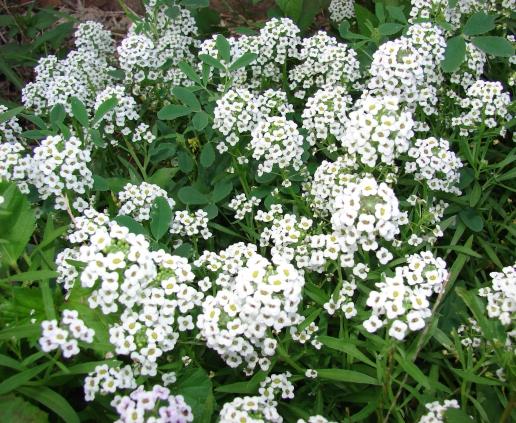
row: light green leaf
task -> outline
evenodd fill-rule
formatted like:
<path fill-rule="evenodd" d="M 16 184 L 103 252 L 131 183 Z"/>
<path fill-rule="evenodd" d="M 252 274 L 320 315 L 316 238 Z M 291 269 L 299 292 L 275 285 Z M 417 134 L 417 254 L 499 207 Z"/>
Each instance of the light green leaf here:
<path fill-rule="evenodd" d="M 487 54 L 499 57 L 510 57 L 514 55 L 514 49 L 511 43 L 506 39 L 502 37 L 492 36 L 480 36 L 473 39 L 472 43 Z"/>
<path fill-rule="evenodd" d="M 158 119 L 165 120 L 173 120 L 183 116 L 189 115 L 193 111 L 188 107 L 180 105 L 168 105 L 159 110 L 157 115 Z"/>
<path fill-rule="evenodd" d="M 490 31 L 495 28 L 495 17 L 481 12 L 477 12 L 470 16 L 464 26 L 463 31 L 464 35 L 470 36 L 482 34 Z"/>
<path fill-rule="evenodd" d="M 192 186 L 187 186 L 181 188 L 178 192 L 178 197 L 184 204 L 189 205 L 200 205 L 207 204 L 209 201 L 208 197 L 204 194 L 200 192 Z"/>
<path fill-rule="evenodd" d="M 201 167 L 208 168 L 214 163 L 215 159 L 215 151 L 211 143 L 206 143 L 203 147 L 201 151 L 200 158 Z"/>
<path fill-rule="evenodd" d="M 463 37 L 459 35 L 448 40 L 445 52 L 444 58 L 441 63 L 441 67 L 444 72 L 450 73 L 456 71 L 464 61 L 466 52 L 466 46 L 465 41 Z"/>
<path fill-rule="evenodd" d="M 84 104 L 76 97 L 71 97 L 71 108 L 73 116 L 82 126 L 86 128 L 89 127 L 89 119 L 87 110 Z"/>
<path fill-rule="evenodd" d="M 200 103 L 194 93 L 192 93 L 190 89 L 183 87 L 174 87 L 172 90 L 173 95 L 174 95 L 186 106 L 192 111 L 200 111 L 201 109 Z"/>
<path fill-rule="evenodd" d="M 155 239 L 159 240 L 168 232 L 172 218 L 172 210 L 167 200 L 163 197 L 158 197 L 155 201 L 153 206 L 151 210 L 150 219 L 150 226 L 151 232 Z"/>
<path fill-rule="evenodd" d="M 341 369 L 317 369 L 318 378 L 341 382 L 356 383 L 360 384 L 379 385 L 379 382 L 374 378 L 368 375 L 361 373 L 357 371 Z"/>

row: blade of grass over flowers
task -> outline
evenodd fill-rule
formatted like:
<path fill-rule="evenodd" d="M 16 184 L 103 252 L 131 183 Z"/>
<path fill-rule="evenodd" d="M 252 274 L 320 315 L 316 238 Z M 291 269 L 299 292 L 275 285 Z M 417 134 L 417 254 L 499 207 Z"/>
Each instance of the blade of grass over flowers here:
<path fill-rule="evenodd" d="M 376 366 L 374 362 L 372 361 L 364 354 L 354 345 L 346 342 L 345 340 L 337 338 L 333 338 L 328 336 L 318 336 L 317 339 L 324 345 L 328 347 L 345 353 L 366 364 L 372 367 Z"/>

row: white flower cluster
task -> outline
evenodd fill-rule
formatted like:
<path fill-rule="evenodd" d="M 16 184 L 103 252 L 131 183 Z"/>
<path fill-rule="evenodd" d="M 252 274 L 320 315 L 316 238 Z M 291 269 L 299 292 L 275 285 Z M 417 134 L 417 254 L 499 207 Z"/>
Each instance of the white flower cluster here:
<path fill-rule="evenodd" d="M 194 235 L 200 235 L 203 239 L 207 239 L 211 238 L 213 234 L 208 228 L 208 214 L 203 210 L 197 210 L 194 212 L 190 212 L 186 210 L 175 211 L 171 224 L 170 233 L 182 236 L 191 237 Z"/>
<path fill-rule="evenodd" d="M 297 423 L 337 423 L 332 421 L 331 421 L 324 417 L 324 416 L 319 415 L 309 416 L 308 420 L 300 419 L 297 420 Z"/>
<path fill-rule="evenodd" d="M 39 113 L 47 113 L 55 104 L 62 104 L 68 113 L 71 113 L 70 97 L 75 96 L 89 109 L 93 107 L 97 93 L 103 90 L 112 80 L 109 71 L 113 70 L 109 62 L 113 54 L 113 43 L 110 32 L 104 29 L 99 23 L 91 22 L 80 23 L 75 35 L 77 49 L 70 52 L 65 59 L 59 60 L 56 56 L 50 55 L 39 60 L 38 64 L 35 69 L 36 76 L 35 81 L 26 85 L 22 92 L 22 98 L 24 106 Z"/>
<path fill-rule="evenodd" d="M 343 86 L 337 86 L 330 89 L 320 89 L 308 98 L 307 102 L 302 114 L 303 121 L 302 126 L 308 133 L 307 141 L 311 145 L 315 145 L 317 140 L 326 141 L 330 135 L 338 139 L 340 139 L 348 123 L 348 119 L 347 114 L 352 100 Z"/>
<path fill-rule="evenodd" d="M 463 165 L 461 161 L 450 148 L 449 142 L 447 140 L 432 137 L 425 139 L 418 139 L 409 150 L 407 155 L 416 161 L 405 163 L 405 171 L 414 174 L 416 180 L 420 181 L 425 180 L 431 190 L 448 192 L 460 195 L 461 192 L 457 185 L 460 179 L 460 175 L 459 170 Z"/>
<path fill-rule="evenodd" d="M 418 423 L 445 423 L 444 415 L 447 410 L 451 408 L 460 408 L 459 403 L 455 400 L 446 400 L 441 404 L 438 400 L 424 405 L 430 411 L 421 417 Z"/>
<path fill-rule="evenodd" d="M 289 371 L 279 374 L 273 374 L 269 376 L 264 380 L 260 383 L 259 394 L 263 397 L 269 400 L 273 400 L 280 395 L 282 399 L 294 399 L 294 385 L 288 380 L 292 375 Z"/>
<path fill-rule="evenodd" d="M 458 117 L 452 118 L 452 126 L 458 126 L 461 128 L 460 135 L 465 136 L 471 133 L 477 131 L 479 126 L 484 125 L 488 128 L 493 128 L 503 125 L 504 121 L 509 121 L 512 117 L 508 111 L 511 101 L 509 93 L 504 91 L 502 84 L 497 81 L 493 82 L 489 81 L 478 80 L 467 89 L 465 98 L 461 99 L 459 102 L 460 107 L 466 110 Z M 504 128 L 502 127 L 499 132 L 504 135 Z"/>
<path fill-rule="evenodd" d="M 389 165 L 393 164 L 395 159 L 408 150 L 414 133 L 413 129 L 414 125 L 412 114 L 402 108 L 397 97 L 389 96 L 381 97 L 367 96 L 358 102 L 353 111 L 349 113 L 349 121 L 339 139 L 345 151 L 351 155 L 356 155 L 358 160 L 369 167 L 375 167 L 378 161 Z"/>
<path fill-rule="evenodd" d="M 501 272 L 492 272 L 490 275 L 492 279 L 492 285 L 481 289 L 479 295 L 487 298 L 488 303 L 487 308 L 487 313 L 490 318 L 497 318 L 504 325 L 514 329 L 510 335 L 516 338 L 516 328 L 512 328 L 516 325 L 516 263 L 515 265 L 504 267 Z"/>
<path fill-rule="evenodd" d="M 409 245 L 417 246 L 425 242 L 432 245 L 436 242 L 438 238 L 443 236 L 444 234 L 439 223 L 440 223 L 449 204 L 441 200 L 437 201 L 435 199 L 430 203 L 413 195 L 412 195 L 407 198 L 408 203 L 413 206 L 418 205 L 418 208 L 412 208 L 413 212 L 419 215 L 417 219 L 414 219 L 417 225 L 417 230 L 411 235 L 407 241 Z"/>
<path fill-rule="evenodd" d="M 57 197 L 56 209 L 66 210 L 66 205 L 63 199 L 69 191 L 82 195 L 89 189 L 93 187 L 93 178 L 92 173 L 87 166 L 91 159 L 90 150 L 84 147 L 79 139 L 73 136 L 66 140 L 60 135 L 46 137 L 33 151 L 33 156 L 31 160 L 30 181 L 37 189 L 42 199 L 46 199 L 52 196 Z"/>
<path fill-rule="evenodd" d="M 343 43 L 338 43 L 336 39 L 330 36 L 325 31 L 320 31 L 311 37 L 303 39 L 299 56 L 300 63 L 293 68 L 289 73 L 290 89 L 294 91 L 294 95 L 299 98 L 304 98 L 309 90 L 316 88 L 333 89 L 337 86 L 348 87 L 360 77 L 359 66 L 356 52 Z"/>
<path fill-rule="evenodd" d="M 293 108 L 288 102 L 287 97 L 285 92 L 277 90 L 267 90 L 260 94 L 254 94 L 246 88 L 231 89 L 218 100 L 214 112 L 214 120 L 213 127 L 221 132 L 226 138 L 218 144 L 217 148 L 221 153 L 225 152 L 229 148 L 236 146 L 240 139 L 241 135 L 250 134 L 256 127 L 260 121 L 275 116 L 279 116 L 284 117 L 288 114 L 293 112 Z"/>
<path fill-rule="evenodd" d="M 457 0 L 452 7 L 447 0 L 411 0 L 411 6 L 409 23 L 412 23 L 419 20 L 443 20 L 452 26 L 448 32 L 452 33 L 460 27 L 462 19 L 476 12 L 482 12 L 486 13 L 493 12 L 500 12 L 505 13 L 505 9 L 509 12 L 514 9 L 514 0 Z"/>
<path fill-rule="evenodd" d="M 219 415 L 219 423 L 239 423 L 243 422 L 250 423 L 261 423 L 265 422 L 270 423 L 279 423 L 283 422 L 283 418 L 279 414 L 277 410 L 275 401 L 272 402 L 261 396 L 248 396 L 244 397 L 237 397 L 233 400 L 224 404 Z"/>
<path fill-rule="evenodd" d="M 252 132 L 250 146 L 253 158 L 261 161 L 258 166 L 257 172 L 259 176 L 271 172 L 276 164 L 281 170 L 291 166 L 296 170 L 300 170 L 302 163 L 301 156 L 303 153 L 303 137 L 299 132 L 298 128 L 295 122 L 288 120 L 283 116 L 273 116 L 261 120 Z"/>
<path fill-rule="evenodd" d="M 232 61 L 248 52 L 256 54 L 257 58 L 248 66 L 231 72 L 227 70 L 220 70 L 220 76 L 225 77 L 231 77 L 232 87 L 258 89 L 267 81 L 280 82 L 282 75 L 282 69 L 288 59 L 296 58 L 298 54 L 297 48 L 301 41 L 299 36 L 300 30 L 289 18 L 273 18 L 265 23 L 264 27 L 260 29 L 259 34 L 250 36 L 242 35 L 237 38 L 230 36 L 229 41 Z M 217 58 L 228 68 L 231 63 L 227 63 L 223 58 L 219 57 L 216 45 L 217 34 L 202 42 L 199 51 L 199 55 L 204 54 Z M 224 91 L 225 85 L 220 83 L 219 90 Z"/>
<path fill-rule="evenodd" d="M 150 144 L 154 142 L 156 140 L 156 136 L 152 133 L 148 124 L 141 122 L 135 129 L 133 134 L 132 141 L 135 142 L 145 141 Z"/>
<path fill-rule="evenodd" d="M 256 246 L 238 243 L 217 254 L 206 251 L 194 264 L 199 267 L 203 266 L 215 274 L 214 284 L 220 287 L 214 296 L 207 296 L 202 305 L 202 312 L 198 318 L 197 325 L 208 345 L 219 353 L 230 367 L 236 367 L 243 363 L 246 365 L 245 373 L 250 373 L 258 363 L 262 369 L 267 370 L 271 362 L 267 357 L 273 356 L 278 343 L 272 336 L 272 331 L 278 332 L 297 323 L 300 318 L 297 309 L 302 299 L 302 289 L 304 285 L 304 276 L 290 264 L 285 263 L 274 266 L 265 258 L 256 253 Z"/>
<path fill-rule="evenodd" d="M 30 157 L 22 153 L 25 153 L 25 148 L 17 139 L 5 142 L 0 142 L 0 179 L 15 182 L 22 193 L 29 194 L 29 186 L 27 182 L 32 170 Z"/>
<path fill-rule="evenodd" d="M 467 42 L 466 45 L 466 56 L 465 60 L 457 70 L 451 74 L 450 81 L 453 83 L 461 85 L 465 91 L 478 80 L 483 73 L 487 58 L 486 54 L 471 43 Z"/>
<path fill-rule="evenodd" d="M 357 310 L 354 302 L 353 301 L 353 296 L 357 288 L 356 282 L 354 277 L 351 277 L 349 281 L 343 281 L 342 286 L 337 294 L 338 295 L 331 296 L 328 302 L 323 305 L 328 314 L 332 315 L 339 309 L 343 312 L 346 319 L 350 319 L 357 314 Z"/>
<path fill-rule="evenodd" d="M 78 273 L 77 278 L 82 288 L 91 290 L 87 301 L 90 308 L 100 308 L 103 314 L 121 313 L 118 320 L 111 324 L 109 330 L 110 340 L 117 354 L 129 355 L 133 361 L 141 365 L 141 375 L 155 375 L 157 371 L 157 360 L 163 353 L 173 349 L 181 331 L 193 328 L 192 316 L 187 313 L 200 303 L 204 295 L 187 284 L 195 279 L 186 258 L 171 255 L 162 250 L 150 251 L 149 244 L 143 236 L 129 233 L 128 229 L 112 222 L 108 225 L 98 227 L 88 240 L 74 249 L 65 250 L 59 258 L 58 263 L 66 262 L 68 256 L 74 260 L 84 263 L 84 267 Z M 59 265 L 57 270 L 60 274 L 69 271 L 69 265 L 63 266 Z M 67 282 L 67 275 L 57 280 Z"/>
<path fill-rule="evenodd" d="M 355 14 L 354 8 L 355 0 L 331 0 L 328 10 L 330 14 L 330 19 L 335 22 L 340 22 L 345 19 L 351 19 Z"/>
<path fill-rule="evenodd" d="M 247 214 L 252 213 L 253 207 L 258 206 L 262 200 L 252 195 L 250 199 L 248 199 L 245 193 L 241 193 L 236 196 L 229 202 L 228 207 L 235 211 L 235 218 L 238 220 L 242 220 Z"/>
<path fill-rule="evenodd" d="M 15 142 L 19 139 L 17 137 L 22 133 L 22 129 L 18 122 L 18 119 L 14 116 L 0 123 L 0 143 L 5 141 L 10 142 Z M 0 105 L 0 115 L 8 111 L 8 109 L 5 105 Z"/>
<path fill-rule="evenodd" d="M 292 375 L 288 372 L 281 374 L 274 374 L 266 378 L 260 385 L 259 391 L 260 395 L 256 396 L 237 397 L 233 401 L 225 403 L 219 415 L 219 419 L 220 423 L 239 423 L 243 422 L 250 423 L 280 423 L 284 420 L 279 414 L 276 408 L 278 404 L 275 398 L 281 394 L 282 399 L 290 399 L 294 398 L 294 387 L 288 378 Z"/>
<path fill-rule="evenodd" d="M 360 246 L 365 251 L 375 251 L 379 249 L 379 240 L 392 241 L 399 232 L 399 226 L 408 223 L 407 213 L 400 212 L 398 199 L 391 188 L 384 182 L 378 183 L 372 175 L 366 174 L 361 176 L 355 175 L 349 175 L 349 180 L 344 186 L 343 191 L 332 200 L 332 210 L 331 222 L 333 230 L 342 236 L 351 253 Z"/>
<path fill-rule="evenodd" d="M 78 341 L 90 344 L 93 342 L 95 331 L 85 325 L 84 321 L 79 318 L 77 310 L 63 310 L 60 323 L 55 320 L 46 320 L 41 323 L 42 333 L 39 342 L 41 349 L 45 352 L 49 352 L 57 349 L 61 349 L 64 358 L 69 358 L 80 352 Z"/>
<path fill-rule="evenodd" d="M 112 394 L 122 389 L 135 389 L 137 386 L 134 373 L 131 366 L 127 365 L 121 368 L 119 367 L 111 367 L 106 364 L 102 364 L 95 367 L 94 371 L 90 372 L 84 381 L 84 385 L 85 401 L 94 401 L 96 394 L 105 395 Z"/>
<path fill-rule="evenodd" d="M 142 385 L 127 396 L 121 396 L 117 395 L 111 403 L 119 415 L 115 423 L 130 423 L 134 422 L 157 423 L 183 423 L 192 422 L 194 418 L 191 408 L 185 401 L 183 395 L 171 395 L 169 388 L 158 385 L 154 385 L 150 391 L 146 391 Z"/>
<path fill-rule="evenodd" d="M 175 205 L 175 201 L 171 198 L 169 198 L 167 192 L 158 186 L 147 182 L 143 182 L 138 185 L 129 183 L 124 186 L 123 190 L 118 193 L 118 198 L 121 204 L 118 215 L 123 215 L 132 216 L 137 222 L 143 222 L 150 219 L 150 213 L 154 203 L 158 197 L 163 197 L 167 202 L 172 210 Z"/>
<path fill-rule="evenodd" d="M 441 29 L 427 22 L 410 26 L 406 35 L 395 40 L 383 43 L 373 55 L 373 61 L 369 71 L 371 76 L 367 88 L 373 95 L 391 95 L 399 97 L 400 102 L 405 103 L 413 110 L 418 104 L 425 114 L 429 115 L 437 113 L 436 105 L 438 101 L 437 90 L 439 84 L 444 80 L 440 70 L 440 63 L 444 56 L 446 42 Z"/>
<path fill-rule="evenodd" d="M 127 121 L 137 121 L 139 118 L 137 103 L 133 97 L 125 92 L 125 87 L 121 85 L 107 86 L 103 91 L 99 92 L 96 97 L 94 107 L 95 113 L 105 101 L 116 97 L 117 103 L 114 109 L 106 113 L 97 125 L 103 122 L 105 123 L 103 129 L 107 134 L 113 134 L 117 128 L 124 135 L 129 135 L 131 130 L 127 125 Z"/>
<path fill-rule="evenodd" d="M 430 299 L 434 293 L 440 293 L 448 277 L 448 273 L 446 269 L 446 263 L 440 258 L 435 258 L 431 252 L 422 252 L 407 256 L 407 265 L 395 267 L 395 276 L 384 276 L 383 281 L 375 284 L 379 291 L 372 290 L 369 294 L 366 305 L 373 310 L 371 317 L 362 323 L 367 332 L 373 333 L 385 325 L 389 325 L 388 335 L 399 340 L 403 340 L 409 331 L 418 331 L 425 327 L 425 319 L 431 316 Z"/>
<path fill-rule="evenodd" d="M 311 181 L 305 185 L 305 195 L 311 208 L 316 216 L 327 216 L 333 208 L 332 202 L 337 195 L 343 192 L 344 187 L 349 179 L 351 173 L 357 170 L 358 166 L 354 157 L 347 155 L 343 155 L 338 157 L 336 161 L 333 162 L 325 160 L 318 166 Z"/>
<path fill-rule="evenodd" d="M 148 6 L 148 12 L 145 19 L 145 25 L 133 25 L 117 49 L 118 53 L 120 66 L 125 72 L 125 81 L 132 86 L 133 93 L 139 95 L 160 86 L 164 87 L 189 84 L 189 81 L 177 66 L 181 61 L 194 62 L 194 56 L 191 50 L 200 44 L 196 39 L 197 31 L 196 22 L 190 11 L 178 6 L 179 14 L 173 19 L 166 14 L 167 6 L 157 7 Z"/>
<path fill-rule="evenodd" d="M 473 318 L 469 317 L 466 324 L 461 324 L 457 329 L 457 333 L 461 339 L 461 344 L 467 347 L 477 348 L 481 345 L 483 336 L 481 329 L 477 321 Z"/>

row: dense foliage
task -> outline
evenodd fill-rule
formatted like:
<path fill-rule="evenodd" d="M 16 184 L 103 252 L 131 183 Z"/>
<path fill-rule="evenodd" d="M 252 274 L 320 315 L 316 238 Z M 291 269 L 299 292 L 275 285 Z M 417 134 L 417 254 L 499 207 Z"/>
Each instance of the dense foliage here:
<path fill-rule="evenodd" d="M 349 0 L 316 1 L 278 0 L 266 23 L 231 34 L 209 33 L 214 23 L 206 1 L 146 0 L 144 17 L 126 10 L 134 24 L 119 42 L 97 22 L 78 23 L 71 51 L 39 59 L 33 80 L 23 87 L 21 107 L 0 107 L 0 414 L 2 421 L 127 422 L 508 422 L 516 417 L 516 271 L 514 107 L 512 100 L 514 81 L 513 0 L 378 1 L 366 7 Z M 327 5 L 332 29 L 314 31 L 313 19 Z"/>

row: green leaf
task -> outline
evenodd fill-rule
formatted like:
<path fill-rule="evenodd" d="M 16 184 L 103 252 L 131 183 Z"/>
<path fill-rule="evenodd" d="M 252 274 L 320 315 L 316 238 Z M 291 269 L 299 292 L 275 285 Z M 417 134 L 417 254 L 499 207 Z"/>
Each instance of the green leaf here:
<path fill-rule="evenodd" d="M 341 382 L 353 383 L 375 385 L 379 385 L 379 382 L 374 378 L 368 375 L 361 373 L 357 371 L 341 369 L 316 369 L 318 374 L 318 378 Z"/>
<path fill-rule="evenodd" d="M 179 169 L 186 174 L 191 172 L 193 170 L 194 164 L 190 154 L 186 151 L 182 150 L 180 150 L 177 155 L 178 159 Z"/>
<path fill-rule="evenodd" d="M 93 122 L 92 125 L 94 126 L 102 120 L 104 116 L 115 108 L 118 104 L 118 99 L 114 96 L 106 100 L 101 104 L 99 106 L 96 110 L 93 118 Z"/>
<path fill-rule="evenodd" d="M 441 67 L 444 72 L 450 73 L 456 71 L 460 66 L 464 62 L 466 53 L 466 46 L 465 41 L 463 37 L 459 35 L 448 40 L 445 52 L 444 58 L 441 63 Z"/>
<path fill-rule="evenodd" d="M 140 234 L 147 235 L 147 231 L 143 226 L 143 225 L 135 220 L 131 217 L 130 216 L 120 215 L 121 216 L 117 216 L 114 220 L 119 224 L 128 228 L 130 232 L 134 233 L 135 234 Z"/>
<path fill-rule="evenodd" d="M 157 115 L 158 119 L 165 120 L 172 120 L 184 116 L 188 115 L 193 111 L 189 108 L 181 105 L 168 105 L 159 110 Z"/>
<path fill-rule="evenodd" d="M 197 8 L 201 8 L 208 7 L 209 5 L 209 0 L 181 0 L 181 4 L 185 7 L 193 8 L 193 9 Z"/>
<path fill-rule="evenodd" d="M 386 8 L 389 14 L 393 19 L 405 24 L 407 23 L 407 19 L 403 11 L 403 8 L 399 6 L 388 5 Z"/>
<path fill-rule="evenodd" d="M 98 175 L 93 175 L 93 190 L 100 191 L 107 191 L 109 190 L 109 186 L 108 182 L 105 178 Z"/>
<path fill-rule="evenodd" d="M 210 66 L 223 71 L 226 69 L 225 67 L 220 61 L 213 57 L 209 55 L 205 54 L 200 54 L 199 57 L 200 60 Z"/>
<path fill-rule="evenodd" d="M 174 19 L 180 15 L 180 10 L 178 6 L 169 6 L 165 11 L 165 13 L 169 18 Z"/>
<path fill-rule="evenodd" d="M 9 368 L 20 371 L 24 369 L 23 368 L 19 362 L 12 358 L 6 355 L 2 354 L 0 354 L 0 366 Z"/>
<path fill-rule="evenodd" d="M 403 25 L 396 23 L 382 23 L 378 28 L 380 34 L 384 36 L 392 35 L 395 34 L 405 27 Z"/>
<path fill-rule="evenodd" d="M 19 325 L 12 327 L 6 328 L 0 331 L 0 341 L 4 341 L 13 339 L 17 339 L 17 340 L 26 338 L 31 339 L 37 339 L 41 333 L 41 329 L 39 327 L 32 324 L 28 324 L 26 325 Z"/>
<path fill-rule="evenodd" d="M 244 394 L 251 395 L 258 391 L 260 383 L 266 379 L 267 373 L 260 370 L 248 381 L 232 383 L 220 386 L 214 389 L 217 392 L 225 393 Z"/>
<path fill-rule="evenodd" d="M 314 22 L 315 18 L 327 5 L 326 0 L 304 0 L 303 2 L 302 11 L 300 16 L 296 22 L 298 26 L 302 31 L 306 31 Z"/>
<path fill-rule="evenodd" d="M 215 159 L 215 151 L 211 143 L 206 143 L 203 147 L 201 151 L 200 158 L 201 167 L 208 168 L 214 163 Z"/>
<path fill-rule="evenodd" d="M 63 419 L 64 422 L 69 423 L 80 423 L 80 418 L 65 398 L 46 386 L 41 386 L 35 387 L 31 386 L 27 386 L 18 389 L 19 392 L 31 399 L 39 402 Z"/>
<path fill-rule="evenodd" d="M 0 384 L 0 395 L 8 393 L 14 390 L 28 382 L 45 369 L 49 367 L 53 363 L 50 361 L 39 365 L 30 369 L 25 370 L 3 380 Z"/>
<path fill-rule="evenodd" d="M 50 270 L 40 270 L 36 271 L 30 271 L 12 275 L 6 278 L 0 280 L 0 282 L 26 281 L 34 281 L 46 279 L 52 279 L 57 277 L 58 273 L 54 271 Z"/>
<path fill-rule="evenodd" d="M 435 248 L 438 248 L 443 249 L 449 251 L 455 251 L 460 253 L 466 255 L 478 258 L 482 258 L 483 256 L 473 250 L 472 249 L 462 245 L 448 245 L 442 246 L 440 245 Z"/>
<path fill-rule="evenodd" d="M 177 148 L 176 144 L 172 143 L 160 143 L 158 144 L 151 144 L 150 155 L 151 162 L 155 164 L 160 162 L 171 158 L 175 155 Z"/>
<path fill-rule="evenodd" d="M 490 31 L 495 28 L 495 17 L 481 12 L 477 12 L 470 16 L 466 22 L 463 29 L 463 33 L 468 36 L 479 35 Z"/>
<path fill-rule="evenodd" d="M 209 116 L 206 112 L 202 111 L 199 111 L 194 114 L 192 121 L 192 123 L 194 127 L 197 131 L 201 131 L 208 125 L 209 121 Z"/>
<path fill-rule="evenodd" d="M 66 112 L 64 106 L 61 104 L 56 104 L 51 110 L 49 115 L 51 123 L 56 124 L 54 123 L 62 123 L 66 116 Z"/>
<path fill-rule="evenodd" d="M 182 87 L 175 87 L 172 89 L 172 93 L 185 105 L 192 111 L 200 111 L 201 107 L 199 102 L 197 98 L 188 88 Z"/>
<path fill-rule="evenodd" d="M 159 240 L 168 232 L 172 218 L 172 210 L 167 200 L 163 197 L 158 197 L 155 201 L 153 206 L 151 210 L 150 219 L 150 226 L 151 232 L 155 239 Z"/>
<path fill-rule="evenodd" d="M 318 336 L 317 339 L 319 341 L 324 345 L 330 348 L 343 352 L 360 361 L 370 366 L 374 367 L 377 365 L 372 361 L 364 354 L 353 344 L 349 343 L 342 339 L 325 336 Z"/>
<path fill-rule="evenodd" d="M 227 39 L 221 35 L 219 35 L 221 34 L 217 35 L 215 44 L 218 51 L 219 55 L 220 58 L 228 64 L 231 60 L 231 47 Z"/>
<path fill-rule="evenodd" d="M 301 16 L 303 9 L 303 0 L 276 0 L 276 3 L 286 16 L 297 22 Z"/>
<path fill-rule="evenodd" d="M 213 191 L 211 195 L 211 198 L 213 202 L 217 203 L 227 197 L 231 192 L 233 188 L 233 184 L 229 181 L 219 181 L 215 186 Z"/>
<path fill-rule="evenodd" d="M 2 56 L 0 56 L 0 72 L 4 74 L 7 79 L 20 90 L 23 88 L 24 84 L 14 69 L 4 60 Z"/>
<path fill-rule="evenodd" d="M 492 36 L 480 36 L 473 39 L 472 43 L 487 54 L 499 57 L 510 57 L 514 55 L 514 49 L 511 43 L 506 39 L 502 37 Z"/>
<path fill-rule="evenodd" d="M 70 104 L 71 102 L 71 108 L 73 117 L 85 128 L 89 127 L 89 119 L 87 110 L 84 104 L 76 97 L 71 97 Z"/>
<path fill-rule="evenodd" d="M 149 182 L 153 184 L 157 185 L 164 189 L 172 183 L 173 178 L 179 170 L 178 168 L 160 168 L 149 178 Z"/>
<path fill-rule="evenodd" d="M 0 124 L 5 122 L 9 120 L 17 115 L 23 111 L 24 111 L 24 107 L 18 107 L 6 111 L 2 113 L 0 113 Z"/>
<path fill-rule="evenodd" d="M 178 196 L 181 201 L 186 205 L 201 205 L 209 203 L 208 197 L 200 192 L 192 186 L 187 186 L 181 188 L 178 192 Z"/>
<path fill-rule="evenodd" d="M 35 216 L 26 197 L 21 193 L 15 184 L 2 181 L 0 184 L 0 195 L 4 197 L 4 202 L 0 206 L 0 211 L 3 212 L 0 216 L 0 236 L 5 242 L 0 243 L 0 261 L 10 266 L 14 266 L 27 245 L 34 230 L 35 224 Z"/>
<path fill-rule="evenodd" d="M 471 230 L 475 232 L 481 232 L 484 226 L 484 221 L 482 217 L 475 209 L 469 207 L 465 207 L 459 212 L 459 216 L 463 223 Z"/>
<path fill-rule="evenodd" d="M 238 58 L 229 66 L 229 70 L 233 72 L 239 69 L 247 66 L 256 60 L 258 56 L 257 54 L 249 52 L 245 52 L 243 55 Z"/>
<path fill-rule="evenodd" d="M 212 384 L 210 379 L 204 370 L 200 368 L 187 368 L 178 378 L 178 382 L 170 389 L 175 393 L 183 395 L 185 400 L 191 408 L 196 422 L 210 422 L 214 404 L 212 389 Z"/>
<path fill-rule="evenodd" d="M 451 408 L 448 408 L 444 413 L 444 418 L 445 416 L 444 422 L 449 423 L 474 423 L 474 419 L 473 421 L 462 409 Z"/>
<path fill-rule="evenodd" d="M 420 369 L 411 361 L 401 355 L 402 354 L 395 354 L 395 359 L 404 371 L 410 375 L 417 383 L 423 385 L 425 388 L 430 389 L 430 383 L 428 379 Z"/>
<path fill-rule="evenodd" d="M 184 61 L 180 62 L 178 66 L 181 71 L 191 80 L 199 85 L 203 86 L 201 79 L 194 69 L 188 62 Z"/>
<path fill-rule="evenodd" d="M 48 415 L 33 404 L 15 395 L 9 395 L 0 397 L 0 421 L 7 423 L 48 423 Z"/>
<path fill-rule="evenodd" d="M 491 379 L 474 374 L 471 370 L 469 371 L 464 370 L 460 369 L 456 369 L 452 368 L 452 372 L 454 373 L 462 379 L 466 381 L 481 385 L 497 386 L 504 384 L 498 380 Z"/>

